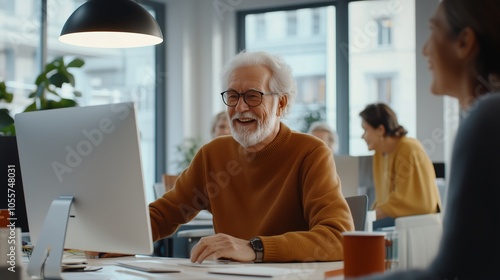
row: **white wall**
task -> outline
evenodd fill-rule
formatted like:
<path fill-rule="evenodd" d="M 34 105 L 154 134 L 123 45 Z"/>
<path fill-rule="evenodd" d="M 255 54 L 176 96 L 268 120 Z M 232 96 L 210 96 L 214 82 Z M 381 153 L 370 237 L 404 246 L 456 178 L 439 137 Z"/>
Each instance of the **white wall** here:
<path fill-rule="evenodd" d="M 169 166 L 175 153 L 175 145 L 181 142 L 184 138 L 200 136 L 206 140 L 210 138 L 209 134 L 211 118 L 216 112 L 225 109 L 220 98 L 219 73 L 223 65 L 236 51 L 236 17 L 235 12 L 240 10 L 308 3 L 304 0 L 254 0 L 250 1 L 236 0 L 165 0 L 167 7 L 167 22 L 165 38 L 167 53 L 167 124 L 170 131 L 179 131 L 179 133 L 167 135 L 168 148 L 167 153 Z M 448 117 L 445 121 L 444 116 L 450 116 L 450 111 L 444 111 L 445 103 L 442 97 L 433 96 L 429 91 L 431 79 L 426 60 L 422 55 L 417 55 L 416 63 L 417 79 L 416 86 L 417 98 L 417 137 L 424 145 L 433 161 L 443 161 L 449 145 L 444 142 L 453 136 L 453 124 Z M 438 4 L 438 0 L 416 0 L 416 50 L 420 52 L 429 34 L 428 21 Z M 454 107 L 452 100 L 450 105 L 446 106 L 447 110 Z"/>

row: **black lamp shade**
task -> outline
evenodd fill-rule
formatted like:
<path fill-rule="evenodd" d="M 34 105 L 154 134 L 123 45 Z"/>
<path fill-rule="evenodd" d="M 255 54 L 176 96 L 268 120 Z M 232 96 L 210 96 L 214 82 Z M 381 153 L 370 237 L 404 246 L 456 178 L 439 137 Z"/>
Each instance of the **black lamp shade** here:
<path fill-rule="evenodd" d="M 163 38 L 162 33 L 157 23 L 150 13 L 140 5 L 130 0 L 89 0 L 83 4 L 73 12 L 66 22 L 61 32 L 59 40 L 65 43 L 79 46 L 105 48 L 120 48 L 137 47 L 155 45 L 163 42 Z"/>

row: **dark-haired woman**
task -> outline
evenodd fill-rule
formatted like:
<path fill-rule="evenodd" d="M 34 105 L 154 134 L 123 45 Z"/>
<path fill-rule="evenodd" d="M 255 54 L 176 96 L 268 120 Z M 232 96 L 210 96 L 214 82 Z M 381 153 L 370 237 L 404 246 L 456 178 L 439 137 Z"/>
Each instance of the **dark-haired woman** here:
<path fill-rule="evenodd" d="M 395 113 L 388 105 L 381 103 L 368 105 L 360 114 L 364 131 L 362 138 L 366 141 L 369 150 L 375 151 L 373 158 L 373 177 L 375 189 L 375 199 L 371 208 L 376 211 L 376 220 L 373 226 L 374 230 L 381 227 L 394 225 L 394 219 L 403 216 L 436 213 L 440 211 L 441 201 L 432 162 L 421 144 L 418 140 L 406 136 L 407 132 L 404 127 L 399 124 Z"/>
<path fill-rule="evenodd" d="M 453 149 L 449 184 L 443 223 L 443 234 L 437 256 L 427 268 L 393 272 L 367 279 L 393 280 L 496 279 L 500 277 L 499 265 L 500 261 L 500 231 L 499 227 L 500 213 L 498 206 L 500 194 L 500 58 L 499 52 L 500 48 L 500 0 L 442 0 L 430 22 L 431 34 L 423 51 L 428 60 L 433 79 L 431 90 L 433 94 L 450 96 L 458 99 L 461 107 L 467 114 L 457 133 Z"/>

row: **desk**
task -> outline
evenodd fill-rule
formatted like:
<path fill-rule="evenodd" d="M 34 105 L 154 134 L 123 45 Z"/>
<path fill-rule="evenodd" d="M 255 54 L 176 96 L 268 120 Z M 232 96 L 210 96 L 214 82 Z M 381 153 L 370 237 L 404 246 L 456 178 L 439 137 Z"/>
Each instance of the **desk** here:
<path fill-rule="evenodd" d="M 94 266 L 103 266 L 102 270 L 95 272 L 70 272 L 62 274 L 64 279 L 73 280 L 73 279 L 98 280 L 114 280 L 175 279 L 194 279 L 198 280 L 209 279 L 223 279 L 250 280 L 262 279 L 259 277 L 224 275 L 212 274 L 208 273 L 208 268 L 200 267 L 195 267 L 179 266 L 183 271 L 179 273 L 148 273 L 122 267 L 115 265 L 118 260 L 153 260 L 164 261 L 168 263 L 177 264 L 181 262 L 189 262 L 189 260 L 184 258 L 167 258 L 153 257 L 137 256 L 135 257 L 107 258 L 101 259 L 93 259 L 89 260 L 89 265 Z M 304 269 L 310 269 L 314 271 L 306 275 L 288 275 L 285 279 L 303 279 L 319 280 L 324 279 L 324 272 L 330 270 L 338 269 L 343 267 L 343 262 L 312 262 L 310 263 L 272 263 L 244 264 L 248 266 L 259 266 Z M 21 280 L 31 280 L 25 271 Z M 280 279 L 283 277 L 276 277 L 272 279 Z M 25 269 L 28 264 L 24 264 L 23 268 Z"/>

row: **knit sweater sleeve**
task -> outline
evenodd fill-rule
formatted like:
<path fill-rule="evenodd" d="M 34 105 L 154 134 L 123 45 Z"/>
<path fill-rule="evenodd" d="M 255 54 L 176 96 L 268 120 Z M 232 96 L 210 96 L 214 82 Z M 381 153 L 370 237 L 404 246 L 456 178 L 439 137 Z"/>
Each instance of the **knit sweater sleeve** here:
<path fill-rule="evenodd" d="M 303 217 L 307 222 L 307 229 L 298 231 L 290 231 L 282 234 L 270 236 L 261 236 L 264 246 L 264 261 L 269 262 L 300 261 L 334 261 L 343 259 L 342 232 L 354 230 L 353 220 L 348 206 L 341 192 L 341 182 L 336 172 L 334 160 L 330 152 L 326 146 L 320 146 L 302 160 L 301 172 L 297 174 L 302 195 L 301 200 L 303 207 Z"/>
<path fill-rule="evenodd" d="M 201 151 L 195 155 L 192 163 L 178 176 L 175 182 L 175 186 L 161 197 L 149 204 L 149 209 L 151 221 L 152 235 L 154 241 L 170 236 L 178 229 L 180 225 L 184 224 L 192 220 L 200 210 L 207 209 L 207 201 L 206 196 L 203 192 L 203 184 L 204 186 L 203 176 L 198 176 L 201 172 L 199 166 L 203 165 L 202 160 L 203 156 Z"/>

